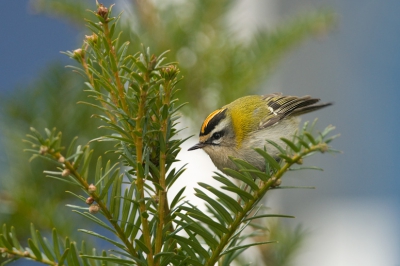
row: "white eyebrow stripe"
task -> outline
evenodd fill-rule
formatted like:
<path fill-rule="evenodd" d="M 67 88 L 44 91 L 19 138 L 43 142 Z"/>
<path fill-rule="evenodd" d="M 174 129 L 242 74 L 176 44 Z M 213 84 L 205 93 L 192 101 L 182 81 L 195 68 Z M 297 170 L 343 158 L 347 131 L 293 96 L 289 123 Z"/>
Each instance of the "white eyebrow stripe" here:
<path fill-rule="evenodd" d="M 213 133 L 221 131 L 226 128 L 228 127 L 229 123 L 229 118 L 225 118 L 225 119 L 220 121 L 216 127 L 210 132 L 209 136 L 211 137 Z"/>

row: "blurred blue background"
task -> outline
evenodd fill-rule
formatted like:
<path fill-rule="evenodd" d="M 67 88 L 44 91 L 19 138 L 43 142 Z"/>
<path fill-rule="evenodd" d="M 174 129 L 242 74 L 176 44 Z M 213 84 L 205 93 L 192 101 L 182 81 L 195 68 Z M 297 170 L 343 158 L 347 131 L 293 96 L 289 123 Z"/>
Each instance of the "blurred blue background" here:
<path fill-rule="evenodd" d="M 20 1 L 10 1 L 4 2 L 4 12 L 3 17 L 7 22 L 7 26 L 0 27 L 0 33 L 2 37 L 0 42 L 1 54 L 2 58 L 0 65 L 2 79 L 0 84 L 1 96 L 10 91 L 18 85 L 25 85 L 34 79 L 43 69 L 45 65 L 54 60 L 58 60 L 66 63 L 70 60 L 59 52 L 77 47 L 78 39 L 78 32 L 73 26 L 59 19 L 36 14 L 29 7 L 27 0 Z"/>
<path fill-rule="evenodd" d="M 322 111 L 318 115 L 321 123 L 332 123 L 342 135 L 333 145 L 344 153 L 326 162 L 320 156 L 315 165 L 321 165 L 325 171 L 310 183 L 318 188 L 311 194 L 298 191 L 294 194 L 285 193 L 291 200 L 286 199 L 284 205 L 295 212 L 299 219 L 304 219 L 304 224 L 312 228 L 315 238 L 310 241 L 309 253 L 301 258 L 297 265 L 400 265 L 400 165 L 397 161 L 397 155 L 399 151 L 400 109 L 398 102 L 400 98 L 400 15 L 400 2 L 395 0 L 376 1 L 372 0 L 360 1 L 331 0 L 329 1 L 280 1 L 282 14 L 289 14 L 305 8 L 314 8 L 322 4 L 330 7 L 337 12 L 339 23 L 337 30 L 320 41 L 314 41 L 307 43 L 289 56 L 277 70 L 278 84 L 284 89 L 288 88 L 299 91 L 307 90 L 325 100 L 335 102 L 334 107 Z M 293 205 L 300 193 L 302 204 Z M 303 212 L 298 209 L 305 208 L 309 211 Z"/>
<path fill-rule="evenodd" d="M 348 1 L 344 0 L 298 1 L 266 1 L 250 1 L 248 17 L 253 12 L 275 15 L 267 21 L 274 23 L 297 13 L 322 7 L 331 7 L 337 14 L 339 23 L 335 31 L 321 35 L 320 40 L 308 40 L 282 60 L 272 78 L 265 86 L 270 91 L 281 91 L 286 94 L 303 95 L 310 94 L 326 101 L 333 101 L 335 105 L 318 113 L 321 126 L 325 126 L 329 123 L 335 125 L 341 137 L 332 145 L 344 153 L 328 159 L 324 156 L 313 159 L 312 163 L 325 169 L 322 173 L 302 173 L 300 177 L 288 177 L 291 184 L 317 186 L 315 191 L 287 191 L 276 193 L 270 200 L 281 206 L 282 212 L 295 215 L 297 222 L 301 222 L 312 231 L 313 235 L 304 251 L 299 257 L 297 265 L 400 265 L 400 190 L 400 164 L 397 157 L 400 146 L 398 139 L 400 132 L 400 15 L 400 2 L 396 0 L 366 0 Z M 80 45 L 81 33 L 65 21 L 34 13 L 28 9 L 28 1 L 3 1 L 3 20 L 8 26 L 0 27 L 1 78 L 0 87 L 0 98 L 4 99 L 17 86 L 23 86 L 33 81 L 47 63 L 55 60 L 67 65 L 71 61 L 59 51 L 71 50 Z M 210 173 L 213 169 L 206 154 L 183 154 L 188 160 L 197 161 L 199 155 L 210 168 Z M 204 167 L 191 164 L 187 175 L 197 172 Z M 315 115 L 308 116 L 303 120 L 313 120 Z M 1 162 L 6 161 L 5 157 L 0 153 Z M 195 140 L 186 144 L 191 145 Z"/>

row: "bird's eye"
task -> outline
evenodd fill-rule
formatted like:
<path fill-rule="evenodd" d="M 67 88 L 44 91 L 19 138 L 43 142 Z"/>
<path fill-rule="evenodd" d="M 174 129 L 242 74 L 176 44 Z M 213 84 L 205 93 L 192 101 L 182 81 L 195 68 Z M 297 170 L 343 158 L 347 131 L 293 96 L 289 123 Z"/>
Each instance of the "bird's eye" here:
<path fill-rule="evenodd" d="M 217 132 L 213 134 L 212 137 L 214 140 L 217 140 L 221 138 L 222 136 L 221 132 Z"/>

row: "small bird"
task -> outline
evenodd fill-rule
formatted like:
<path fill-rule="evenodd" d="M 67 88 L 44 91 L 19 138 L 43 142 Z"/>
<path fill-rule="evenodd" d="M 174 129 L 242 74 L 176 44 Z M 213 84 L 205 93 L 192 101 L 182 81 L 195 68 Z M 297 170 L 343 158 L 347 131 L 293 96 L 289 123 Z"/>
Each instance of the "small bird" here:
<path fill-rule="evenodd" d="M 234 157 L 244 160 L 263 171 L 265 170 L 265 159 L 253 149 L 266 147 L 267 152 L 273 157 L 278 159 L 279 151 L 265 140 L 271 140 L 285 148 L 285 143 L 279 139 L 283 137 L 289 139 L 293 136 L 298 128 L 300 121 L 299 115 L 314 111 L 333 104 L 331 103 L 317 103 L 321 100 L 307 96 L 300 97 L 294 96 L 285 96 L 279 93 L 264 95 L 253 95 L 242 97 L 221 108 L 216 110 L 207 116 L 201 127 L 199 137 L 199 143 L 188 149 L 190 151 L 198 149 L 203 149 L 210 157 L 216 167 L 221 171 L 225 168 L 238 169 L 235 165 L 228 157 Z"/>

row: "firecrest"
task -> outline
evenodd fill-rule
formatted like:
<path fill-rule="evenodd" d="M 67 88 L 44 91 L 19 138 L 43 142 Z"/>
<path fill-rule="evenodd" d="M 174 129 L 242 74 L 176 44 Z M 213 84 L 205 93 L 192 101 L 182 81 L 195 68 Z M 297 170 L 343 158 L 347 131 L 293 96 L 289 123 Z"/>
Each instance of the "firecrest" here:
<path fill-rule="evenodd" d="M 204 121 L 201 127 L 199 137 L 199 142 L 188 150 L 202 149 L 208 154 L 215 165 L 220 171 L 224 168 L 238 169 L 235 165 L 228 157 L 234 157 L 244 160 L 261 170 L 265 170 L 265 159 L 253 149 L 266 147 L 268 153 L 272 156 L 278 159 L 279 151 L 273 146 L 269 144 L 265 140 L 271 140 L 285 148 L 284 142 L 279 138 L 285 138 L 290 139 L 298 128 L 300 121 L 299 115 L 323 108 L 333 103 L 318 103 L 320 99 L 314 98 L 307 96 L 300 97 L 294 96 L 284 96 L 279 93 L 265 95 L 253 95 L 240 98 L 223 107 L 212 112 Z"/>

